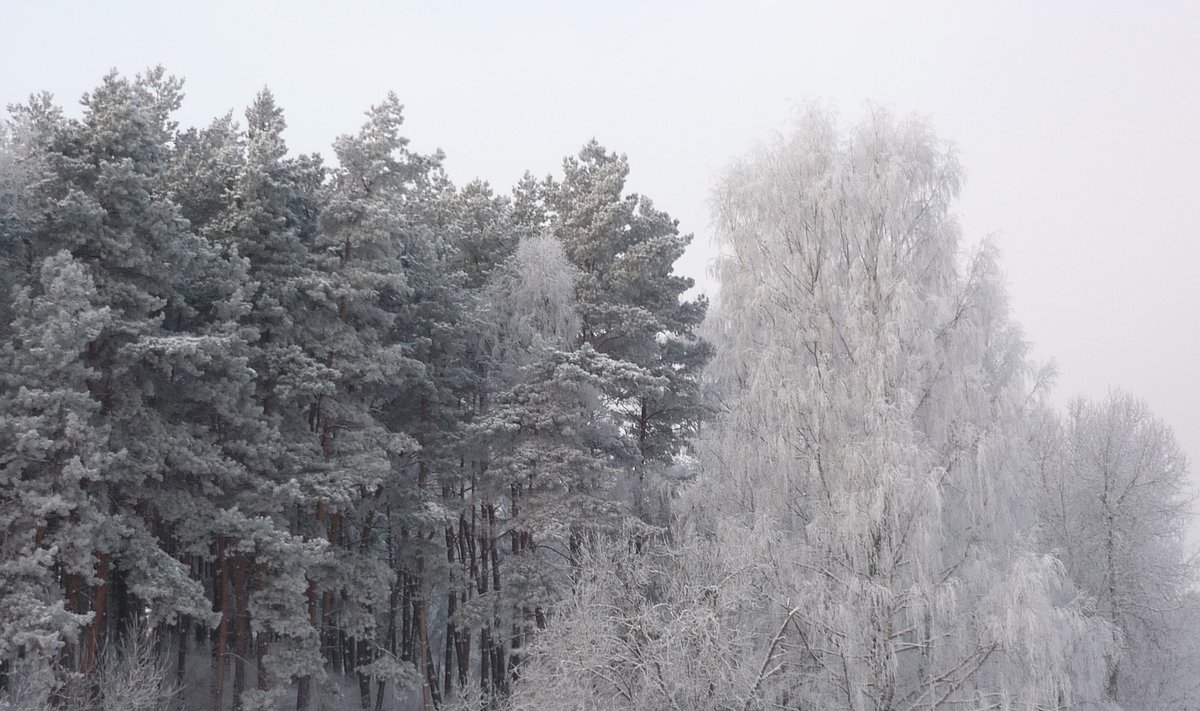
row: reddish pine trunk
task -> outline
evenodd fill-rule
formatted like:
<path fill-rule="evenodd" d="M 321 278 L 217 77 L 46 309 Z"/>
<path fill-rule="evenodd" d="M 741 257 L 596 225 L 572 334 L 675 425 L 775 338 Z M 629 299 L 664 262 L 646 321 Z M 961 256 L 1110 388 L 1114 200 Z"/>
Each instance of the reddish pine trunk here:
<path fill-rule="evenodd" d="M 89 674 L 95 662 L 105 623 L 105 614 L 107 607 L 108 577 L 108 553 L 97 553 L 97 565 L 96 576 L 100 581 L 95 590 L 93 604 L 93 610 L 94 616 L 90 625 L 83 663 L 83 671 L 85 675 Z"/>
<path fill-rule="evenodd" d="M 82 576 L 72 573 L 64 575 L 64 595 L 67 609 L 74 614 L 84 614 L 87 609 L 87 599 L 84 590 L 85 585 Z M 60 653 L 60 666 L 65 670 L 77 670 L 79 663 L 79 646 L 69 642 L 64 644 Z M 55 703 L 60 706 L 66 702 L 56 691 L 54 698 Z"/>

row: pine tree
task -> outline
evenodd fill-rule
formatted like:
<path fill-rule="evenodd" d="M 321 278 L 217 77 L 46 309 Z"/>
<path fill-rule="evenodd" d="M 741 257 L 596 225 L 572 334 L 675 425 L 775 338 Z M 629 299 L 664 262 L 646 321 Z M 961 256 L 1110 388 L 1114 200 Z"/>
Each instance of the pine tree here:
<path fill-rule="evenodd" d="M 669 386 L 631 395 L 627 400 L 614 403 L 636 448 L 636 456 L 629 463 L 633 501 L 639 516 L 664 524 L 664 502 L 647 502 L 647 494 L 660 488 L 662 473 L 676 460 L 705 413 L 698 386 L 700 374 L 712 351 L 696 333 L 708 306 L 705 297 L 684 298 L 694 280 L 674 273 L 673 268 L 693 237 L 679 234 L 678 221 L 656 208 L 648 197 L 623 193 L 630 165 L 625 157 L 610 153 L 593 140 L 575 157 L 565 159 L 562 183 L 548 180 L 542 188 L 551 228 L 579 270 L 578 299 L 581 322 L 580 342 L 591 344 L 598 352 L 643 368 L 655 377 L 668 379 Z"/>
<path fill-rule="evenodd" d="M 421 442 L 404 429 L 408 423 L 394 407 L 427 372 L 412 350 L 413 323 L 405 323 L 405 311 L 418 301 L 414 294 L 428 283 L 420 270 L 440 260 L 439 249 L 421 220 L 420 203 L 441 157 L 412 154 L 400 132 L 402 108 L 393 94 L 368 112 L 368 121 L 357 135 L 340 137 L 334 144 L 340 168 L 332 172 L 324 203 L 315 250 L 326 277 L 306 290 L 316 302 L 310 323 L 318 335 L 312 350 L 322 363 L 338 372 L 335 393 L 320 400 L 310 415 L 325 459 L 326 475 L 311 485 L 317 521 L 330 542 L 333 557 L 326 576 L 313 582 L 324 591 L 321 604 L 327 657 L 344 661 L 336 636 L 344 633 L 354 650 L 374 636 L 382 618 L 390 618 L 399 583 L 415 634 L 403 651 L 389 638 L 384 646 L 389 658 L 379 661 L 380 665 L 399 659 L 414 661 L 428 696 L 438 694 L 428 638 L 430 622 L 427 561 L 436 550 L 430 536 L 443 525 L 427 462 L 420 457 Z M 367 676 L 360 676 L 360 699 L 364 707 L 371 703 Z M 358 660 L 367 674 L 371 660 Z M 403 402 L 410 413 L 417 403 Z"/>
<path fill-rule="evenodd" d="M 83 350 L 83 364 L 94 373 L 87 386 L 108 432 L 108 448 L 121 459 L 105 468 L 89 487 L 89 495 L 106 516 L 106 527 L 91 538 L 95 568 L 87 575 L 66 575 L 66 596 L 76 612 L 92 612 L 88 631 L 71 658 L 84 672 L 91 670 L 106 642 L 149 608 L 153 623 L 172 623 L 182 614 L 206 625 L 214 617 L 202 583 L 191 574 L 216 558 L 217 533 L 211 528 L 223 504 L 248 485 L 244 461 L 264 444 L 263 429 L 252 408 L 252 372 L 246 367 L 246 341 L 237 324 L 246 307 L 244 264 L 191 230 L 170 196 L 167 183 L 174 126 L 169 117 L 180 101 L 179 82 L 157 69 L 131 81 L 112 75 L 84 99 L 84 118 L 74 122 L 36 102 L 22 112 L 48 172 L 35 186 L 42 216 L 29 244 L 67 249 L 96 285 L 96 308 L 108 308 L 111 319 Z"/>
<path fill-rule="evenodd" d="M 96 305 L 95 287 L 84 269 L 65 251 L 44 260 L 36 289 L 19 287 L 11 310 L 17 317 L 9 324 L 0 351 L 3 379 L 0 425 L 0 458 L 0 641 L 0 664 L 11 665 L 19 657 L 51 664 L 65 644 L 77 644 L 90 616 L 77 599 L 69 599 L 60 582 L 64 579 L 90 580 L 93 572 L 93 552 L 88 544 L 111 527 L 104 501 L 93 495 L 94 482 L 102 482 L 107 468 L 120 462 L 107 448 L 107 431 L 98 417 L 99 406 L 88 394 L 88 384 L 97 374 L 83 362 L 86 347 L 110 324 L 110 311 Z"/>

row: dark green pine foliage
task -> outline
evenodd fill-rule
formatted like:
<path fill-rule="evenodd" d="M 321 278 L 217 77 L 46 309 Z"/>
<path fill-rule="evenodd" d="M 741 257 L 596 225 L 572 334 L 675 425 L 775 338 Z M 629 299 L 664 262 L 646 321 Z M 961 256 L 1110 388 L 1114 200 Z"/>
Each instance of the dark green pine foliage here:
<path fill-rule="evenodd" d="M 251 485 L 226 500 L 221 518 L 223 548 L 213 593 L 215 608 L 223 613 L 215 634 L 214 664 L 221 670 L 227 657 L 233 665 L 232 699 L 248 708 L 267 707 L 288 689 L 293 679 L 323 674 L 319 640 L 306 590 L 308 573 L 324 561 L 325 538 L 307 541 L 296 533 L 296 511 L 314 506 L 300 483 L 326 466 L 308 414 L 322 398 L 333 394 L 336 372 L 321 363 L 306 347 L 313 337 L 306 318 L 311 300 L 304 290 L 321 279 L 309 247 L 315 236 L 322 168 L 316 157 L 289 158 L 282 134 L 287 124 L 269 92 L 263 90 L 246 113 L 247 125 L 244 132 L 227 116 L 203 131 L 191 130 L 179 136 L 172 171 L 172 187 L 184 213 L 201 234 L 246 262 L 249 279 L 249 309 L 241 321 L 248 340 L 247 359 L 255 374 L 253 405 L 269 436 L 246 460 Z M 247 691 L 250 663 L 255 667 L 256 689 Z M 214 693 L 221 693 L 225 674 L 215 673 Z"/>
<path fill-rule="evenodd" d="M 65 643 L 77 643 L 88 620 L 86 613 L 70 609 L 61 581 L 65 575 L 83 581 L 91 578 L 94 562 L 90 541 L 110 524 L 101 502 L 91 496 L 92 483 L 103 481 L 106 469 L 120 461 L 107 449 L 107 431 L 98 417 L 99 404 L 88 395 L 88 384 L 97 374 L 81 360 L 89 343 L 110 324 L 110 311 L 96 305 L 95 287 L 86 272 L 65 250 L 43 261 L 36 285 L 18 287 L 11 307 L 15 317 L 6 326 L 0 346 L 0 663 L 10 664 L 22 659 L 56 658 Z"/>
<path fill-rule="evenodd" d="M 685 298 L 694 280 L 674 273 L 674 266 L 693 237 L 679 234 L 677 221 L 655 207 L 648 197 L 624 193 L 629 167 L 626 157 L 608 152 L 593 140 L 577 156 L 565 159 L 563 181 L 548 180 L 543 187 L 550 227 L 579 271 L 578 306 L 581 322 L 580 340 L 612 358 L 631 363 L 668 382 L 666 387 L 637 392 L 612 404 L 622 417 L 622 432 L 636 444 L 636 459 L 630 463 L 632 502 L 638 514 L 650 522 L 665 523 L 664 478 L 676 462 L 705 412 L 699 389 L 700 372 L 711 355 L 711 347 L 695 333 L 708 308 L 705 297 Z"/>
<path fill-rule="evenodd" d="M 132 79 L 111 75 L 84 98 L 80 119 L 68 119 L 45 95 L 13 109 L 0 141 L 0 557 L 0 683 L 20 655 L 91 679 L 130 623 L 149 627 L 193 707 L 258 709 L 325 704 L 353 679 L 364 709 L 416 691 L 430 705 L 474 684 L 496 704 L 519 673 L 528 638 L 576 574 L 571 562 L 588 535 L 617 531 L 635 517 L 663 522 L 642 489 L 676 464 L 700 412 L 695 377 L 708 349 L 693 333 L 706 304 L 681 298 L 691 284 L 671 272 L 688 239 L 647 200 L 624 194 L 626 161 L 590 144 L 559 182 L 523 178 L 509 198 L 477 181 L 457 190 L 441 171 L 441 156 L 410 151 L 395 96 L 371 110 L 361 131 L 335 141 L 336 169 L 286 151 L 283 114 L 267 91 L 257 96 L 242 125 L 231 115 L 180 133 L 171 118 L 182 98 L 180 82 L 155 69 Z"/>
<path fill-rule="evenodd" d="M 519 222 L 512 211 L 513 201 L 502 195 L 495 194 L 490 185 L 482 181 L 474 181 L 444 197 L 444 218 L 438 226 L 453 247 L 457 266 L 464 273 L 467 287 L 473 290 L 482 288 L 494 268 L 505 261 L 515 251 L 519 236 Z"/>
<path fill-rule="evenodd" d="M 154 621 L 171 622 L 180 614 L 206 622 L 214 617 L 195 568 L 213 560 L 213 524 L 223 494 L 246 486 L 244 460 L 263 444 L 264 430 L 250 411 L 253 373 L 246 364 L 246 343 L 237 321 L 246 312 L 244 265 L 192 231 L 168 193 L 167 176 L 174 126 L 169 117 L 180 101 L 179 82 L 157 70 L 130 80 L 111 75 L 83 101 L 83 119 L 70 121 L 36 101 L 24 111 L 32 142 L 39 146 L 46 172 L 35 185 L 40 217 L 29 242 L 28 263 L 36 263 L 44 252 L 65 248 L 87 271 L 95 286 L 95 306 L 109 309 L 110 320 L 83 348 L 82 364 L 93 373 L 86 385 L 108 430 L 108 446 L 116 458 L 86 490 L 106 523 L 90 538 L 94 560 L 92 576 L 63 576 L 68 607 L 75 613 L 93 613 L 86 638 L 71 655 L 76 666 L 88 670 L 106 640 L 149 609 Z"/>
<path fill-rule="evenodd" d="M 323 544 L 305 540 L 295 512 L 313 509 L 313 501 L 299 484 L 324 467 L 326 458 L 313 430 L 318 424 L 311 415 L 324 398 L 335 395 L 337 373 L 309 349 L 316 335 L 307 317 L 313 302 L 305 288 L 322 281 L 311 249 L 316 238 L 323 168 L 317 156 L 288 157 L 283 135 L 286 123 L 270 92 L 262 91 L 247 111 L 246 159 L 221 226 L 250 265 L 249 274 L 257 287 L 248 321 L 257 331 L 250 361 L 258 375 L 255 397 L 281 441 L 277 460 L 269 462 L 259 471 L 267 495 L 252 510 L 276 523 L 256 539 L 252 559 L 244 562 L 252 582 L 249 607 L 256 640 L 257 692 L 248 698 L 266 709 L 290 686 L 292 679 L 320 674 L 318 631 L 313 625 L 306 578 L 323 559 Z M 235 675 L 235 694 L 244 688 Z"/>
<path fill-rule="evenodd" d="M 473 431 L 474 423 L 486 415 L 493 393 L 492 374 L 497 364 L 487 336 L 494 328 L 486 289 L 496 269 L 515 249 L 519 238 L 513 226 L 510 199 L 494 193 L 489 185 L 477 180 L 456 191 L 444 180 L 425 214 L 447 256 L 428 274 L 437 275 L 430 305 L 437 304 L 436 330 L 430 331 L 433 358 L 426 358 L 432 391 L 438 393 L 441 433 L 423 455 L 433 464 L 442 498 L 444 548 L 431 601 L 445 600 L 443 608 L 435 611 L 430 627 L 442 633 L 440 690 L 447 696 L 480 681 L 486 693 L 495 679 L 507 676 L 503 663 L 503 635 L 495 634 L 499 609 L 493 591 L 504 576 L 498 566 L 502 547 L 492 523 L 498 502 L 484 483 L 488 452 Z M 475 646 L 475 632 L 480 634 L 480 643 Z"/>
<path fill-rule="evenodd" d="M 354 641 L 339 652 L 334 639 L 326 639 L 326 655 L 346 668 L 350 653 L 358 670 L 360 702 L 369 705 L 371 677 L 377 677 L 376 696 L 384 693 L 383 679 L 399 677 L 398 661 L 413 661 L 429 694 L 435 691 L 428 633 L 429 618 L 427 560 L 437 549 L 432 540 L 444 521 L 422 439 L 433 448 L 434 410 L 441 395 L 431 389 L 427 359 L 435 345 L 421 319 L 437 310 L 427 273 L 442 258 L 420 211 L 441 158 L 412 153 L 400 132 L 403 108 L 392 94 L 368 112 L 367 121 L 357 135 L 339 137 L 334 147 L 339 167 L 330 174 L 316 247 L 325 278 L 307 291 L 316 301 L 309 316 L 316 356 L 338 373 L 334 395 L 322 399 L 313 414 L 326 463 L 327 478 L 313 492 L 332 552 L 326 575 L 316 581 L 324 591 L 322 606 L 323 627 Z M 409 639 L 397 632 L 397 616 L 408 620 Z"/>
<path fill-rule="evenodd" d="M 570 585 L 582 543 L 589 535 L 615 533 L 628 521 L 628 506 L 623 495 L 625 463 L 637 457 L 631 441 L 621 433 L 621 420 L 608 404 L 664 385 L 639 366 L 598 353 L 590 344 L 577 345 L 579 326 L 575 300 L 577 271 L 551 235 L 523 238 L 514 255 L 492 272 L 485 293 L 489 326 L 491 403 L 472 429 L 482 461 L 475 489 L 484 523 L 481 532 L 493 572 L 492 589 L 481 588 L 473 606 L 491 614 L 479 637 L 481 651 L 489 649 L 491 671 L 479 677 L 484 692 L 502 696 L 520 671 L 522 649 L 534 628 L 544 625 L 548 609 Z"/>

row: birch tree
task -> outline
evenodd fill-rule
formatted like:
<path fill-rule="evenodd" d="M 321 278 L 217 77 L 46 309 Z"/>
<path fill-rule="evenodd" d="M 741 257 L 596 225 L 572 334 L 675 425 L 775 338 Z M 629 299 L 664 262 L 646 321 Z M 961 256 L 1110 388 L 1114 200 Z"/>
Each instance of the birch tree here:
<path fill-rule="evenodd" d="M 1186 674 L 1179 673 L 1180 663 L 1200 638 L 1193 591 L 1199 572 L 1185 542 L 1194 502 L 1186 458 L 1168 426 L 1139 399 L 1118 390 L 1102 400 L 1073 400 L 1060 427 L 1048 427 L 1045 439 L 1050 452 L 1043 466 L 1039 505 L 1048 546 L 1056 552 L 1077 584 L 1095 598 L 1095 615 L 1111 623 L 1117 647 L 1107 659 L 1105 694 L 1126 708 L 1186 708 L 1189 691 L 1195 691 Z"/>
<path fill-rule="evenodd" d="M 707 327 L 718 352 L 706 373 L 721 412 L 700 441 L 700 481 L 683 495 L 660 587 L 641 591 L 623 579 L 629 564 L 605 555 L 595 583 L 607 591 L 581 606 L 578 596 L 564 604 L 562 625 L 587 642 L 581 647 L 551 629 L 534 673 L 572 708 L 813 708 L 870 711 L 940 708 L 1051 708 L 1098 702 L 1112 628 L 1089 617 L 1059 563 L 1035 550 L 1032 512 L 1023 501 L 1025 411 L 1037 398 L 1038 377 L 1028 367 L 1018 329 L 1008 320 L 993 251 L 986 248 L 963 265 L 951 206 L 962 177 L 953 152 L 922 124 L 876 113 L 845 136 L 825 114 L 809 113 L 792 132 L 768 142 L 729 168 L 716 194 L 720 290 Z"/>

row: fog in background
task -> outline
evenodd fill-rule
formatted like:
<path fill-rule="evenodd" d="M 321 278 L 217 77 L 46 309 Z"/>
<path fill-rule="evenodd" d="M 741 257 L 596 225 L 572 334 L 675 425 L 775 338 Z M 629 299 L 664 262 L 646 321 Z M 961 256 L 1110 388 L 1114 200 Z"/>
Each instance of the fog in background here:
<path fill-rule="evenodd" d="M 780 126 L 807 100 L 834 106 L 850 122 L 872 105 L 927 116 L 936 131 L 959 146 L 968 177 L 959 210 L 969 242 L 993 233 L 1004 254 L 1014 306 L 1039 359 L 1058 362 L 1060 401 L 1121 386 L 1145 398 L 1195 459 L 1200 457 L 1200 289 L 1193 274 L 1200 264 L 1200 5 L 1182 2 L 829 3 L 703 2 L 503 3 L 208 2 L 186 7 L 154 2 L 32 3 L 5 0 L 0 41 L 0 101 L 18 103 L 34 91 L 51 90 L 68 109 L 111 68 L 131 74 L 158 63 L 187 80 L 181 124 L 202 124 L 232 109 L 238 115 L 265 84 L 288 114 L 291 148 L 328 154 L 333 136 L 357 129 L 365 109 L 394 89 L 407 106 L 407 133 L 419 150 L 445 149 L 449 174 L 459 183 L 481 176 L 503 192 L 527 169 L 545 175 L 591 137 L 631 158 L 631 188 L 646 193 L 698 238 L 680 267 L 713 290 L 704 270 L 711 255 L 706 200 L 713 180 L 728 160 Z"/>

